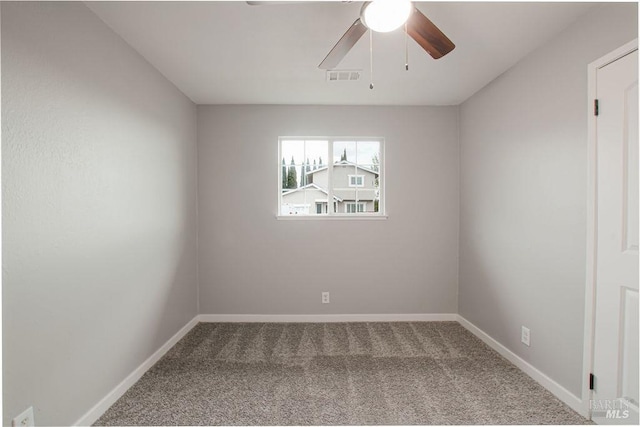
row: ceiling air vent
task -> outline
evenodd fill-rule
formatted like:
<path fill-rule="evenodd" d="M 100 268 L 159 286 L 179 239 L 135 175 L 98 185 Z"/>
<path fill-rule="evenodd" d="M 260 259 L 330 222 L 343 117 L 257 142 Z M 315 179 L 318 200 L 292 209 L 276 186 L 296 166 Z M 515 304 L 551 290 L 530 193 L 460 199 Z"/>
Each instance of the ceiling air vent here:
<path fill-rule="evenodd" d="M 347 81 L 356 81 L 360 79 L 361 74 L 361 70 L 328 70 L 326 73 L 326 79 L 328 82 Z"/>

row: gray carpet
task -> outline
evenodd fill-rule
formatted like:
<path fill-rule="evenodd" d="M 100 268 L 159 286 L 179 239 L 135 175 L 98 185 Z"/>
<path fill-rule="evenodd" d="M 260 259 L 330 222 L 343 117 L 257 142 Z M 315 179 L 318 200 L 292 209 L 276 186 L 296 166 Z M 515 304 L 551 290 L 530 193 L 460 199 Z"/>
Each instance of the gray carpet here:
<path fill-rule="evenodd" d="M 396 323 L 328 323 L 324 324 L 244 323 L 200 323 L 178 343 L 97 421 L 95 425 L 310 425 L 509 424 L 584 424 L 588 421 L 573 411 L 517 368 L 475 337 L 456 322 L 400 322 Z"/>

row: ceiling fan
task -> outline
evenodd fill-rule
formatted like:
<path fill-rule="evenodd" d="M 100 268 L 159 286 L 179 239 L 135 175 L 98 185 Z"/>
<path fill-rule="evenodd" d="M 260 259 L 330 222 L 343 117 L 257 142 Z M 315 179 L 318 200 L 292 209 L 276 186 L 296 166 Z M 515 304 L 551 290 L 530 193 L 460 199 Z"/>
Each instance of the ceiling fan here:
<path fill-rule="evenodd" d="M 443 57 L 455 48 L 455 44 L 434 24 L 414 6 L 413 2 L 406 0 L 375 0 L 373 1 L 365 1 L 360 12 L 360 16 L 347 30 L 319 65 L 319 69 L 330 70 L 335 69 L 341 61 L 359 40 L 369 29 L 376 32 L 387 32 L 395 30 L 404 24 L 407 35 L 414 39 L 421 47 L 435 59 Z M 266 1 L 246 1 L 250 5 L 281 4 L 298 3 L 294 1 Z M 351 1 L 342 1 L 346 3 Z"/>
<path fill-rule="evenodd" d="M 334 69 L 364 34 L 370 29 L 377 32 L 386 32 L 394 30 L 405 24 L 407 34 L 435 59 L 443 57 L 455 48 L 455 44 L 434 24 L 409 1 L 385 0 L 381 1 L 365 1 L 361 9 L 360 17 L 353 23 L 320 64 L 318 68 L 327 70 Z"/>

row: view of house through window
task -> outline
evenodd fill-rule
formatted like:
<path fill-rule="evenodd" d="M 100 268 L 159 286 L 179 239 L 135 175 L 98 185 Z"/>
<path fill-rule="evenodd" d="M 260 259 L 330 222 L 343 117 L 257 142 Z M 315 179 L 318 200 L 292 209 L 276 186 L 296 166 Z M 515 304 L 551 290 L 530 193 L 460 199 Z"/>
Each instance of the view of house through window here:
<path fill-rule="evenodd" d="M 280 156 L 279 215 L 284 216 L 306 216 L 359 215 L 382 215 L 382 170 L 383 140 L 374 138 L 360 139 L 343 139 L 281 138 L 279 150 Z"/>

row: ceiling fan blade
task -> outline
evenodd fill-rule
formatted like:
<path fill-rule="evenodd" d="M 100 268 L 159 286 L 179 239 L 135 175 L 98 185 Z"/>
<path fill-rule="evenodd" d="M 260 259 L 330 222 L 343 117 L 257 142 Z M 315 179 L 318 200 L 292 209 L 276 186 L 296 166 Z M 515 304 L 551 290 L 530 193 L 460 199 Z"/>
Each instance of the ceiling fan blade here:
<path fill-rule="evenodd" d="M 334 69 L 363 35 L 365 34 L 368 29 L 358 18 L 350 27 L 331 50 L 318 67 L 318 68 L 326 70 Z"/>
<path fill-rule="evenodd" d="M 425 50 L 435 59 L 439 59 L 449 53 L 455 48 L 455 44 L 423 14 L 415 7 L 407 22 L 407 33 Z"/>

